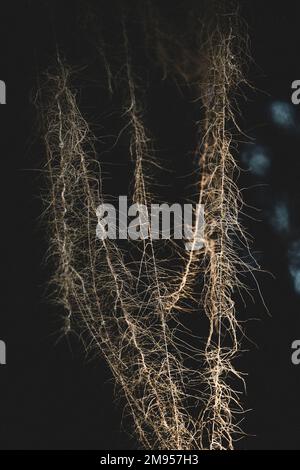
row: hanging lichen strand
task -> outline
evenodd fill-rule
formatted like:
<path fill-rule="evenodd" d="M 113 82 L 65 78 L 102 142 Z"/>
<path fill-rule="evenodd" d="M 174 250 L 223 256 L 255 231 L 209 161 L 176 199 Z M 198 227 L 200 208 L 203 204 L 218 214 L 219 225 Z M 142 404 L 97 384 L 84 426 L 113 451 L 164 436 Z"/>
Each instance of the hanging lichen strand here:
<path fill-rule="evenodd" d="M 53 281 L 57 287 L 56 300 L 66 309 L 65 331 L 75 328 L 88 330 L 94 346 L 102 351 L 127 401 L 128 411 L 134 421 L 136 433 L 143 446 L 147 448 L 185 449 L 196 447 L 194 424 L 184 405 L 185 396 L 183 383 L 184 367 L 168 324 L 168 315 L 172 299 L 172 287 L 175 281 L 161 266 L 156 256 L 151 238 L 139 248 L 139 257 L 125 266 L 123 250 L 112 240 L 98 241 L 95 236 L 97 221 L 96 209 L 103 199 L 101 192 L 101 170 L 94 158 L 93 139 L 87 125 L 76 104 L 76 97 L 69 87 L 70 71 L 61 63 L 56 75 L 49 75 L 45 121 L 47 128 L 45 138 L 48 157 L 47 165 L 50 183 L 49 204 L 51 218 L 52 236 L 49 254 L 55 257 L 58 267 Z M 146 198 L 142 161 L 145 150 L 145 131 L 133 105 L 128 110 L 132 131 L 131 153 L 136 159 L 134 198 Z"/>
<path fill-rule="evenodd" d="M 239 221 L 239 215 L 242 205 L 241 197 L 234 179 L 236 165 L 232 152 L 232 139 L 230 128 L 235 127 L 235 119 L 230 100 L 232 93 L 243 79 L 239 67 L 238 59 L 234 53 L 233 43 L 235 38 L 232 30 L 223 33 L 216 31 L 208 45 L 207 64 L 207 86 L 202 86 L 201 91 L 202 102 L 205 110 L 204 127 L 204 136 L 201 146 L 200 164 L 201 168 L 201 193 L 206 217 L 204 259 L 205 267 L 202 300 L 205 312 L 209 320 L 209 331 L 205 351 L 205 369 L 204 376 L 207 387 L 207 394 L 205 406 L 201 416 L 201 432 L 202 438 L 212 450 L 233 448 L 233 440 L 239 431 L 233 414 L 242 412 L 239 395 L 233 388 L 234 376 L 242 379 L 241 375 L 236 371 L 233 362 L 239 350 L 238 332 L 240 327 L 236 315 L 234 295 L 242 286 L 238 274 L 252 269 L 239 257 L 236 246 L 238 239 L 247 246 L 247 241 Z"/>
<path fill-rule="evenodd" d="M 242 80 L 235 34 L 236 15 L 214 13 L 207 26 L 201 14 L 193 20 L 195 40 L 178 43 L 169 31 L 165 36 L 158 12 L 149 2 L 147 10 L 141 9 L 144 23 L 145 44 L 149 44 L 149 34 L 155 36 L 149 56 L 164 69 L 164 74 L 184 77 L 203 112 L 203 119 L 198 125 L 199 143 L 196 154 L 199 170 L 195 201 L 204 204 L 205 220 L 204 249 L 186 251 L 180 243 L 154 239 L 151 230 L 145 239 L 133 241 L 96 238 L 97 207 L 108 199 L 104 197 L 101 158 L 95 150 L 97 141 L 78 107 L 76 92 L 72 89 L 72 72 L 59 57 L 57 71 L 48 74 L 47 82 L 41 91 L 49 186 L 48 203 L 51 232 L 49 255 L 55 259 L 56 271 L 53 281 L 56 287 L 55 300 L 65 308 L 65 333 L 75 330 L 90 338 L 90 346 L 104 356 L 125 399 L 127 412 L 133 421 L 136 436 L 144 448 L 177 450 L 208 449 L 231 449 L 240 432 L 236 413 L 242 413 L 239 395 L 233 388 L 241 377 L 232 363 L 239 350 L 239 323 L 236 317 L 234 295 L 242 286 L 238 274 L 250 269 L 238 255 L 236 242 L 248 246 L 238 219 L 242 203 L 234 178 L 235 169 L 230 128 L 236 124 L 230 97 Z M 154 199 L 154 180 L 159 178 L 158 163 L 144 119 L 145 110 L 137 84 L 126 20 L 121 7 L 120 22 L 122 29 L 122 67 L 118 67 L 118 79 L 101 42 L 99 48 L 107 75 L 103 81 L 110 96 L 121 86 L 123 100 L 119 107 L 123 128 L 117 135 L 126 130 L 128 137 L 127 159 L 133 164 L 132 181 L 127 195 L 131 202 L 149 208 Z M 195 317 L 205 314 L 208 320 L 208 331 L 188 332 L 186 327 L 181 325 L 183 317 L 191 314 Z M 192 247 L 197 243 L 197 229 L 194 225 L 194 239 L 189 240 Z M 196 291 L 203 284 L 200 302 Z"/>
<path fill-rule="evenodd" d="M 203 111 L 203 118 L 199 124 L 199 145 L 195 154 L 199 160 L 200 172 L 198 202 L 204 204 L 205 218 L 204 248 L 200 256 L 192 250 L 186 262 L 179 291 L 184 294 L 185 287 L 191 280 L 196 278 L 196 273 L 203 270 L 203 284 L 200 311 L 204 311 L 209 321 L 209 330 L 205 348 L 203 352 L 204 362 L 199 381 L 205 384 L 202 394 L 204 406 L 200 413 L 199 436 L 199 447 L 215 450 L 222 449 L 233 449 L 234 441 L 242 432 L 239 426 L 243 412 L 240 400 L 241 391 L 235 390 L 238 381 L 243 382 L 243 376 L 235 369 L 234 360 L 240 352 L 239 335 L 241 328 L 236 314 L 235 303 L 236 294 L 247 287 L 241 282 L 241 277 L 247 273 L 253 276 L 253 271 L 257 269 L 256 263 L 251 255 L 246 234 L 239 219 L 243 204 L 239 190 L 234 180 L 238 170 L 232 152 L 235 145 L 231 134 L 240 132 L 236 119 L 234 106 L 235 96 L 245 81 L 241 67 L 247 58 L 247 42 L 241 31 L 236 5 L 232 2 L 231 9 L 222 2 L 215 1 L 208 4 L 202 17 L 189 19 L 189 23 L 197 32 L 192 43 L 197 44 L 196 51 L 188 49 L 183 37 L 182 41 L 174 40 L 170 34 L 164 35 L 159 20 L 155 20 L 155 33 L 158 43 L 158 58 L 165 73 L 173 73 L 182 77 L 194 91 L 195 101 L 199 103 Z M 175 54 L 179 58 L 174 61 Z M 244 256 L 239 254 L 244 251 Z"/>

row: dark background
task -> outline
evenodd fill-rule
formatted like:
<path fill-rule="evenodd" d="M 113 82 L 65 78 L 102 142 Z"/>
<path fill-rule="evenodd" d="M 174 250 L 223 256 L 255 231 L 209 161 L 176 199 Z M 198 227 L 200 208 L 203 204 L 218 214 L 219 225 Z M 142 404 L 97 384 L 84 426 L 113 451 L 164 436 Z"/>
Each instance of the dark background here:
<path fill-rule="evenodd" d="M 0 335 L 7 345 L 7 366 L 0 366 L 0 449 L 135 449 L 137 444 L 128 432 L 126 419 L 122 419 L 122 408 L 116 402 L 110 374 L 103 362 L 87 357 L 77 337 L 58 340 L 61 323 L 60 313 L 45 300 L 45 287 L 50 270 L 42 264 L 47 247 L 46 227 L 41 222 L 43 207 L 40 196 L 43 183 L 40 172 L 45 155 L 37 136 L 36 112 L 31 100 L 40 73 L 52 64 L 57 41 L 74 61 L 85 52 L 76 24 L 78 20 L 77 2 L 5 1 L 1 3 L 0 32 L 0 78 L 7 84 L 7 106 L 0 106 L 1 202 L 1 233 L 2 237 Z M 247 350 L 240 362 L 241 369 L 247 372 L 247 395 L 244 401 L 247 412 L 243 425 L 249 436 L 236 444 L 238 449 L 300 449 L 300 368 L 291 364 L 291 342 L 300 337 L 300 298 L 295 289 L 289 271 L 288 251 L 300 233 L 299 199 L 300 157 L 300 130 L 276 124 L 270 111 L 273 102 L 290 104 L 291 82 L 300 78 L 299 48 L 300 44 L 300 3 L 286 0 L 278 5 L 270 1 L 240 1 L 242 15 L 248 25 L 252 58 L 247 77 L 255 89 L 247 92 L 247 101 L 241 101 L 242 125 L 248 137 L 242 140 L 264 147 L 270 157 L 270 168 L 260 177 L 249 171 L 242 174 L 240 180 L 246 202 L 258 208 L 259 212 L 249 211 L 258 221 L 247 220 L 248 229 L 254 239 L 253 248 L 263 268 L 274 275 L 260 274 L 258 278 L 270 316 L 257 296 L 241 314 L 242 320 L 256 318 L 247 324 L 247 334 L 255 344 L 247 342 L 245 346 Z M 284 233 L 274 226 L 271 215 L 277 200 L 286 200 L 290 221 Z M 242 155 L 249 153 L 249 144 L 241 142 L 239 155 L 244 166 Z M 177 149 L 185 148 L 189 131 L 183 133 L 183 142 L 176 141 Z M 300 111 L 293 105 L 294 121 L 300 125 Z M 167 7 L 176 15 L 177 1 L 172 1 Z M 175 131 L 159 121 L 157 127 L 165 127 L 171 136 Z"/>

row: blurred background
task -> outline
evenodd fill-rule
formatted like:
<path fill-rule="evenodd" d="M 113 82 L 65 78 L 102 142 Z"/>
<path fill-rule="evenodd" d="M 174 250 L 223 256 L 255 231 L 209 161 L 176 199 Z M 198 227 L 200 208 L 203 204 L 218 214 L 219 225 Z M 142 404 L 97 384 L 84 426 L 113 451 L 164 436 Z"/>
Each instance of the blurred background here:
<path fill-rule="evenodd" d="M 2 235 L 0 337 L 7 345 L 7 366 L 0 366 L 0 449 L 137 449 L 135 439 L 130 437 L 130 427 L 120 405 L 114 397 L 114 386 L 108 369 L 102 361 L 87 354 L 76 336 L 60 339 L 61 312 L 46 300 L 46 284 L 49 277 L 49 267 L 44 264 L 47 241 L 46 227 L 40 218 L 44 209 L 41 198 L 43 181 L 40 171 L 44 157 L 44 149 L 39 139 L 36 110 L 33 103 L 38 81 L 44 70 L 53 65 L 57 44 L 71 62 L 80 66 L 89 65 L 91 75 L 98 70 L 86 34 L 82 34 L 82 12 L 87 2 L 49 1 L 2 2 L 0 21 L 0 79 L 5 81 L 7 88 L 7 105 L 0 106 L 1 200 L 1 231 Z M 247 307 L 240 310 L 240 319 L 246 322 L 245 351 L 239 361 L 239 368 L 246 373 L 247 391 L 243 400 L 247 411 L 242 425 L 248 436 L 237 443 L 236 447 L 242 449 L 300 449 L 300 366 L 291 364 L 292 342 L 300 337 L 300 105 L 293 105 L 291 83 L 300 78 L 300 58 L 299 2 L 290 0 L 276 4 L 270 1 L 239 1 L 241 16 L 248 30 L 251 59 L 246 76 L 252 88 L 245 89 L 240 101 L 240 124 L 245 133 L 239 144 L 237 157 L 241 170 L 239 182 L 246 203 L 244 223 L 253 240 L 252 251 L 264 271 L 257 276 L 264 303 L 260 297 L 256 283 L 253 287 L 254 302 L 247 298 Z M 196 110 L 190 110 L 179 96 L 176 84 L 168 83 L 161 88 L 150 92 L 154 96 L 149 111 L 163 153 L 172 153 L 175 162 L 194 147 L 192 123 L 198 116 Z M 81 84 L 84 89 L 83 109 L 98 126 L 102 112 L 100 94 L 95 103 L 96 84 L 89 80 Z M 165 10 L 180 21 L 181 1 L 165 2 Z M 115 189 L 125 173 L 120 166 L 116 171 Z M 105 15 L 106 2 L 98 2 L 98 8 Z M 178 172 L 187 171 L 183 163 L 176 163 Z M 117 23 L 113 23 L 112 34 L 118 36 Z"/>

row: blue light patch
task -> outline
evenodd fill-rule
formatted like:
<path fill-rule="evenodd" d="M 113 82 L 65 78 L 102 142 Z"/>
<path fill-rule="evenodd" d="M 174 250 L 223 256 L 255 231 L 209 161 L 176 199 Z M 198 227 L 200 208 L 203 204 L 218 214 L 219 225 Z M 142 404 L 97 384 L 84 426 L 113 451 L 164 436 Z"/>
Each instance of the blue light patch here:
<path fill-rule="evenodd" d="M 260 177 L 264 176 L 267 174 L 271 164 L 270 158 L 267 152 L 263 147 L 259 146 L 253 146 L 242 154 L 242 160 L 246 165 L 251 172 L 253 174 Z"/>
<path fill-rule="evenodd" d="M 289 231 L 290 225 L 290 219 L 288 207 L 286 203 L 287 202 L 281 201 L 277 203 L 276 203 L 275 207 L 274 207 L 272 216 L 271 217 L 271 223 L 275 231 L 281 234 L 287 233 Z"/>
<path fill-rule="evenodd" d="M 289 266 L 289 270 L 291 277 L 293 281 L 293 285 L 296 293 L 300 295 L 300 240 L 297 240 L 291 243 L 288 253 Z"/>
<path fill-rule="evenodd" d="M 281 101 L 276 101 L 271 104 L 270 108 L 271 114 L 272 119 L 275 124 L 282 127 L 286 129 L 295 129 L 295 113 L 292 105 L 288 103 Z"/>

